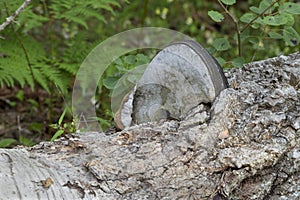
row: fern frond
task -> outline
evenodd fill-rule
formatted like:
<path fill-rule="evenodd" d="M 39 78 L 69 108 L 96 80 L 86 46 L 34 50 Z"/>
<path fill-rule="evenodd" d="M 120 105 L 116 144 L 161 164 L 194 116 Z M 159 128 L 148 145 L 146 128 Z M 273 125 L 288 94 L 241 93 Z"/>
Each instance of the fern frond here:
<path fill-rule="evenodd" d="M 57 63 L 50 63 L 45 57 L 45 53 L 41 45 L 37 42 L 30 38 L 26 37 L 22 37 L 21 39 L 25 49 L 30 61 L 31 68 L 33 72 L 33 77 L 29 67 L 23 50 L 18 42 L 13 40 L 6 40 L 0 44 L 0 52 L 4 52 L 7 56 L 4 58 L 0 58 L 0 87 L 7 86 L 13 87 L 18 83 L 22 87 L 29 85 L 33 91 L 35 85 L 33 84 L 37 83 L 45 90 L 50 93 L 50 84 L 55 84 L 59 87 L 62 92 L 66 93 L 70 82 L 70 75 L 64 70 L 59 68 Z"/>
<path fill-rule="evenodd" d="M 40 14 L 37 14 L 33 12 L 33 7 L 32 5 L 28 5 L 24 10 L 18 17 L 18 24 L 23 27 L 23 31 L 26 32 L 34 28 L 42 27 L 45 22 L 49 21 L 49 18 L 45 17 Z"/>
<path fill-rule="evenodd" d="M 49 20 L 48 18 L 34 12 L 34 6 L 32 5 L 28 5 L 14 20 L 15 27 L 17 28 L 24 27 L 23 31 L 26 32 L 34 28 L 41 27 L 45 22 Z M 1 23 L 6 20 L 8 16 L 7 14 L 11 15 L 13 13 L 19 8 L 22 3 L 24 3 L 24 0 L 16 0 L 10 1 L 4 0 L 0 0 L 0 23 Z"/>
<path fill-rule="evenodd" d="M 73 75 L 76 75 L 77 72 L 79 67 L 79 64 L 63 63 L 62 62 L 59 66 L 59 68 L 64 70 L 68 72 Z"/>
<path fill-rule="evenodd" d="M 71 22 L 82 25 L 84 28 L 88 29 L 88 26 L 84 18 L 81 17 L 83 16 L 77 15 L 79 14 L 72 11 L 74 10 L 69 10 L 71 11 L 67 11 L 62 14 L 61 13 L 59 17 L 57 18 L 60 19 L 65 19 L 69 22 Z"/>
<path fill-rule="evenodd" d="M 73 23 L 81 25 L 87 29 L 88 28 L 87 21 L 91 18 L 93 17 L 105 23 L 106 23 L 105 15 L 104 15 L 103 11 L 107 11 L 111 13 L 112 14 L 114 14 L 114 11 L 113 6 L 121 7 L 117 0 L 88 0 L 84 1 L 68 0 L 52 0 L 51 2 L 50 8 L 53 14 L 55 19 L 63 19 Z"/>
<path fill-rule="evenodd" d="M 22 0 L 18 0 L 10 1 L 0 0 L 0 17 L 1 23 L 5 21 L 8 16 L 6 15 L 8 14 L 10 15 L 14 13 L 24 1 Z M 5 5 L 7 6 L 4 6 Z"/>
<path fill-rule="evenodd" d="M 14 83 L 13 77 L 9 74 L 6 70 L 0 69 L 0 87 L 8 86 L 9 87 L 13 87 Z"/>
<path fill-rule="evenodd" d="M 75 37 L 72 38 L 68 44 L 68 48 L 64 51 L 63 58 L 64 60 L 62 61 L 69 63 L 76 63 L 80 64 L 90 51 L 91 50 L 91 46 L 90 45 L 87 41 L 87 33 L 85 32 L 80 32 L 82 33 L 78 33 Z"/>
<path fill-rule="evenodd" d="M 62 52 L 62 56 L 56 60 L 54 59 L 49 60 L 42 43 L 28 36 L 20 35 L 21 45 L 14 35 L 10 35 L 14 32 L 10 30 L 6 40 L 1 41 L 0 46 L 0 53 L 6 53 L 7 57 L 0 57 L 0 87 L 7 86 L 13 87 L 17 84 L 23 87 L 28 84 L 33 90 L 36 83 L 48 92 L 51 92 L 51 84 L 56 84 L 62 92 L 67 92 L 70 84 L 71 75 L 75 75 L 80 65 L 94 45 L 87 42 L 87 32 L 83 33 L 74 31 L 73 35 L 63 42 L 63 48 L 52 54 L 53 58 L 57 54 Z M 65 21 L 71 22 L 71 26 L 75 31 L 80 29 L 76 26 L 81 26 L 87 29 L 92 18 L 105 23 L 108 16 L 107 13 L 114 14 L 114 9 L 121 6 L 117 0 L 88 0 L 84 1 L 72 0 L 52 0 L 47 3 L 47 11 L 40 7 L 42 4 L 35 0 L 32 5 L 27 7 L 17 18 L 18 26 L 23 33 L 32 33 L 34 28 L 38 28 L 42 26 L 51 19 L 45 12 L 49 13 L 53 20 L 57 22 L 58 28 Z M 24 0 L 19 0 L 9 1 L 5 0 L 7 8 L 0 7 L 0 18 L 3 22 L 7 16 L 7 11 L 12 14 Z M 43 44 L 47 45 L 47 41 Z M 26 47 L 23 50 L 22 46 Z"/>
<path fill-rule="evenodd" d="M 118 0 L 98 0 L 100 1 L 93 2 L 95 6 L 99 6 L 100 7 L 102 5 L 113 5 L 118 7 L 122 7 L 121 6 Z M 126 0 L 125 1 L 126 3 Z"/>
<path fill-rule="evenodd" d="M 49 84 L 48 80 L 40 70 L 39 67 L 33 67 L 33 71 L 36 82 L 44 89 L 49 93 L 50 93 L 50 89 L 48 84 Z"/>
<path fill-rule="evenodd" d="M 27 61 L 26 61 L 24 53 L 22 49 L 17 41 L 5 40 L 1 43 L 0 48 L 0 52 L 3 52 L 8 56 L 0 59 L 0 69 L 3 75 L 4 76 L 0 76 L 0 80 L 2 83 L 6 82 L 9 86 L 13 87 L 15 84 L 15 82 L 19 83 L 21 87 L 22 87 L 26 86 L 24 85 L 28 83 L 33 90 L 34 84 L 33 78 L 28 67 Z M 6 77 L 8 76 L 12 77 L 9 79 Z"/>
<path fill-rule="evenodd" d="M 79 6 L 75 8 L 74 7 L 74 12 L 78 13 L 83 16 L 85 17 L 83 18 L 90 18 L 94 17 L 98 19 L 98 20 L 103 22 L 106 23 L 106 21 L 103 15 L 99 14 L 99 11 L 95 9 L 91 8 L 91 6 L 87 7 Z"/>
<path fill-rule="evenodd" d="M 51 66 L 44 65 L 39 67 L 39 71 L 49 80 L 48 83 L 52 83 L 58 86 L 59 89 L 65 94 L 67 93 L 69 84 L 70 82 L 70 76 L 63 73 L 62 71 L 55 67 Z"/>

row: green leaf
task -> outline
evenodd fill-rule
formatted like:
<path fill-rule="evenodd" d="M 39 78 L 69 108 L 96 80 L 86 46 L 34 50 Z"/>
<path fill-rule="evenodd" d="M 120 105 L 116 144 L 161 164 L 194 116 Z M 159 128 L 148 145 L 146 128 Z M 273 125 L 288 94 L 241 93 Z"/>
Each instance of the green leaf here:
<path fill-rule="evenodd" d="M 254 44 L 258 44 L 259 43 L 259 39 L 256 37 L 252 37 L 249 39 L 249 43 Z"/>
<path fill-rule="evenodd" d="M 249 9 L 253 12 L 257 14 L 260 14 L 262 11 L 258 8 L 254 6 L 251 6 Z"/>
<path fill-rule="evenodd" d="M 224 51 L 229 49 L 230 47 L 229 41 L 227 39 L 223 38 L 218 38 L 216 39 L 215 39 L 213 43 L 213 47 L 218 51 Z"/>
<path fill-rule="evenodd" d="M 264 44 L 262 40 L 258 38 L 251 38 L 250 40 L 249 38 L 249 43 L 253 44 L 252 45 L 252 48 L 258 50 L 263 50 L 265 49 Z"/>
<path fill-rule="evenodd" d="M 119 58 L 118 57 L 115 61 L 114 59 L 114 63 L 118 65 L 123 65 L 123 61 Z"/>
<path fill-rule="evenodd" d="M 137 54 L 136 57 L 137 62 L 136 60 L 136 66 L 143 65 L 141 64 L 146 64 L 150 62 L 150 58 L 147 56 L 143 54 Z"/>
<path fill-rule="evenodd" d="M 106 120 L 102 118 L 98 117 L 97 116 L 98 123 L 99 121 L 100 126 L 102 129 L 106 129 L 110 127 L 111 125 L 111 123 L 110 123 Z"/>
<path fill-rule="evenodd" d="M 211 46 L 210 46 L 207 48 L 206 49 L 209 53 L 213 55 L 217 52 L 215 48 Z"/>
<path fill-rule="evenodd" d="M 59 137 L 64 133 L 64 130 L 58 130 L 50 140 L 52 142 Z"/>
<path fill-rule="evenodd" d="M 36 82 L 44 89 L 49 93 L 50 93 L 50 90 L 48 85 L 49 83 L 48 84 L 48 79 L 40 72 L 42 71 L 37 68 L 33 68 L 33 71 Z"/>
<path fill-rule="evenodd" d="M 33 131 L 37 131 L 37 132 L 41 133 L 41 132 L 43 128 L 43 124 L 42 123 L 38 123 L 37 122 L 29 124 L 29 127 L 28 125 L 29 130 Z"/>
<path fill-rule="evenodd" d="M 232 5 L 236 3 L 236 0 L 221 0 L 222 2 L 223 3 L 227 5 Z"/>
<path fill-rule="evenodd" d="M 14 86 L 14 80 L 11 74 L 10 72 L 9 74 L 9 70 L 1 69 L 0 70 L 0 87 L 4 87 L 6 84 L 9 88 L 10 87 Z M 1 65 L 1 61 L 0 63 Z"/>
<path fill-rule="evenodd" d="M 293 26 L 295 22 L 294 16 L 291 14 L 285 13 L 280 14 L 285 18 L 286 18 L 287 22 L 285 25 L 288 26 Z"/>
<path fill-rule="evenodd" d="M 68 72 L 73 75 L 76 75 L 78 69 L 78 65 L 77 64 L 69 63 L 63 62 L 65 63 L 59 63 L 59 68 L 64 70 Z"/>
<path fill-rule="evenodd" d="M 141 75 L 131 74 L 133 75 L 128 75 L 127 79 L 126 80 L 130 82 L 128 83 L 136 84 L 138 82 L 141 77 Z"/>
<path fill-rule="evenodd" d="M 251 6 L 249 9 L 254 12 L 258 14 L 260 14 L 266 9 L 269 7 L 273 0 L 264 0 L 260 2 L 259 7 Z M 271 7 L 273 8 L 270 8 L 268 12 L 270 13 L 271 12 L 279 5 L 277 4 L 275 4 Z"/>
<path fill-rule="evenodd" d="M 24 91 L 23 90 L 19 90 L 15 96 L 19 101 L 23 101 L 24 99 Z"/>
<path fill-rule="evenodd" d="M 250 26 L 254 29 L 257 29 L 261 26 L 257 23 L 254 23 Z"/>
<path fill-rule="evenodd" d="M 282 13 L 283 13 L 287 12 L 291 14 L 298 15 L 300 14 L 300 4 L 298 3 L 287 2 L 283 4 L 279 7 L 279 12 Z"/>
<path fill-rule="evenodd" d="M 15 142 L 16 142 L 16 140 L 11 138 L 6 138 L 8 139 L 4 139 L 0 140 L 0 148 L 5 148 L 9 146 Z"/>
<path fill-rule="evenodd" d="M 37 28 L 43 26 L 48 20 L 49 22 L 49 18 L 35 13 L 32 11 L 34 10 L 32 5 L 30 5 L 26 8 L 26 12 L 22 12 L 22 13 L 19 17 L 18 23 L 22 24 L 24 28 L 23 27 L 23 32 L 25 32 L 25 33 L 34 28 Z"/>
<path fill-rule="evenodd" d="M 226 59 L 225 61 L 222 57 L 216 57 L 217 62 L 222 66 L 226 63 Z"/>
<path fill-rule="evenodd" d="M 119 70 L 117 71 L 124 72 L 130 71 L 122 66 L 124 65 L 116 65 L 116 68 Z"/>
<path fill-rule="evenodd" d="M 296 30 L 292 27 L 288 27 L 283 30 L 283 37 L 284 41 L 288 44 L 286 45 L 293 46 L 297 46 L 299 44 L 300 38 L 300 37 Z"/>
<path fill-rule="evenodd" d="M 241 41 L 244 41 L 248 39 L 248 38 L 252 38 L 253 36 L 249 29 L 247 29 L 240 34 Z M 236 32 L 234 35 L 234 40 L 237 41 L 238 41 L 238 36 Z"/>
<path fill-rule="evenodd" d="M 31 104 L 31 107 L 36 108 L 40 107 L 39 106 L 39 104 L 36 100 L 29 98 L 31 99 L 27 99 L 27 102 Z"/>
<path fill-rule="evenodd" d="M 263 20 L 265 24 L 273 26 L 278 26 L 286 24 L 288 22 L 287 19 L 288 18 L 286 18 L 281 15 L 277 15 L 273 16 L 266 16 Z"/>
<path fill-rule="evenodd" d="M 240 17 L 240 20 L 245 23 L 248 23 L 254 19 L 257 15 L 252 13 L 246 13 Z"/>
<path fill-rule="evenodd" d="M 274 39 L 282 39 L 283 37 L 281 34 L 271 31 L 268 33 L 269 37 L 270 37 Z"/>
<path fill-rule="evenodd" d="M 232 60 L 232 65 L 235 67 L 242 67 L 244 63 L 244 59 L 242 57 L 238 57 Z"/>
<path fill-rule="evenodd" d="M 127 55 L 129 56 L 125 56 L 124 61 L 126 64 L 130 65 L 134 64 L 135 60 L 135 55 Z"/>
<path fill-rule="evenodd" d="M 67 108 L 65 108 L 58 121 L 58 125 L 61 125 L 67 110 Z"/>
<path fill-rule="evenodd" d="M 119 77 L 108 77 L 103 80 L 103 84 L 106 88 L 111 90 L 114 89 L 114 88 L 116 84 L 119 79 Z"/>
<path fill-rule="evenodd" d="M 32 140 L 32 139 L 25 137 L 21 135 L 20 134 L 19 141 L 20 143 L 26 146 L 33 146 L 35 144 Z"/>
<path fill-rule="evenodd" d="M 254 29 L 259 29 L 257 28 L 261 27 L 262 23 L 263 25 L 264 23 L 261 17 L 257 18 L 251 25 L 251 27 Z M 250 22 L 251 21 L 247 22 L 250 23 Z M 247 20 L 246 18 L 245 20 Z"/>
<path fill-rule="evenodd" d="M 224 18 L 224 17 L 220 12 L 216 11 L 209 11 L 208 14 L 212 20 L 214 20 L 216 22 L 221 22 Z"/>

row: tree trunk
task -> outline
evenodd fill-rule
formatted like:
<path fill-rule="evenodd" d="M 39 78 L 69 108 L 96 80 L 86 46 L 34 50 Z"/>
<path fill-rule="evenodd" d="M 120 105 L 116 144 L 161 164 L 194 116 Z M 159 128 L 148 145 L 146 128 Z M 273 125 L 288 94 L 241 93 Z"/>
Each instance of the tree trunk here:
<path fill-rule="evenodd" d="M 48 142 L 41 143 L 31 148 L 20 147 L 16 149 L 0 149 L 0 189 L 0 199 L 137 199 L 273 199 L 300 199 L 300 52 L 286 56 L 282 56 L 248 64 L 240 69 L 232 69 L 226 72 L 227 77 L 231 88 L 223 90 L 212 105 L 201 104 L 189 112 L 183 121 L 162 121 L 137 125 L 120 132 L 109 131 L 69 135 L 52 143 Z"/>

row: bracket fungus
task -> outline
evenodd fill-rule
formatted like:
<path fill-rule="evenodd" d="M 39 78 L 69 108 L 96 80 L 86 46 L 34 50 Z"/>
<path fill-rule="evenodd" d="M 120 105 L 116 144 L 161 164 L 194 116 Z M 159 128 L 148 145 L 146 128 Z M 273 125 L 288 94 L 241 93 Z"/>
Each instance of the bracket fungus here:
<path fill-rule="evenodd" d="M 160 51 L 151 61 L 140 79 L 132 91 L 125 96 L 115 116 L 115 123 L 118 129 L 123 129 L 132 125 L 137 124 L 171 118 L 180 120 L 185 114 L 193 108 L 202 103 L 212 103 L 222 90 L 228 87 L 228 83 L 220 66 L 216 60 L 198 43 L 191 40 L 172 43 Z"/>

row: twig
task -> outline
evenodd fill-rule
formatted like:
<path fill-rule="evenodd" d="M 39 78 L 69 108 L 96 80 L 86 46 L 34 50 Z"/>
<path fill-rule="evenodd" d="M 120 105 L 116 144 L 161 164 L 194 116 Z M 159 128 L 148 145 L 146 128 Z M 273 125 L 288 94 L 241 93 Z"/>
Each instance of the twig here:
<path fill-rule="evenodd" d="M 23 3 L 11 16 L 7 17 L 5 22 L 0 25 L 0 32 L 5 29 L 5 27 L 9 25 L 14 19 L 16 16 L 20 14 L 20 12 L 33 0 L 25 0 Z"/>
<path fill-rule="evenodd" d="M 218 2 L 224 10 L 229 17 L 231 18 L 235 25 L 237 33 L 238 40 L 237 44 L 238 42 L 238 51 L 239 57 L 242 57 L 241 41 L 241 30 L 240 32 L 238 21 L 235 16 L 230 13 L 230 12 L 224 5 L 220 0 L 218 0 Z"/>
<path fill-rule="evenodd" d="M 254 18 L 247 24 L 241 29 L 241 33 L 244 31 L 251 25 L 260 17 L 262 17 L 263 14 L 270 9 L 273 5 L 279 1 L 280 0 L 277 0 L 275 1 L 268 6 L 264 11 L 263 9 L 263 12 L 258 15 Z"/>

